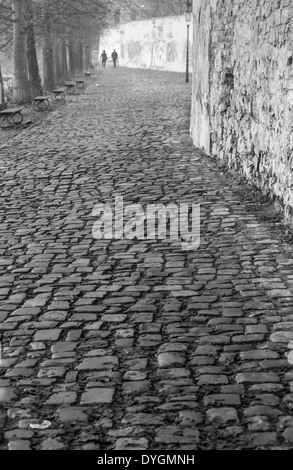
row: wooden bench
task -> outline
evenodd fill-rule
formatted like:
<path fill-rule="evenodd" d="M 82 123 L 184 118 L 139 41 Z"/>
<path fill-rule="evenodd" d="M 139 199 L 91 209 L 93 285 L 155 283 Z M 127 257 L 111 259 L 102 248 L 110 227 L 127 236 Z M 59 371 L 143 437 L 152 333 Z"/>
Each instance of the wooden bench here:
<path fill-rule="evenodd" d="M 65 100 L 65 96 L 64 89 L 55 89 L 54 91 L 53 89 L 51 96 L 53 101 L 63 101 Z"/>
<path fill-rule="evenodd" d="M 65 85 L 64 84 L 67 93 L 70 94 L 74 93 L 75 89 L 75 83 L 73 82 L 66 82 Z"/>
<path fill-rule="evenodd" d="M 6 121 L 10 126 L 19 125 L 23 122 L 22 108 L 10 108 L 12 109 L 7 109 L 0 111 L 0 119 L 2 116 L 2 120 L 6 120 Z"/>
<path fill-rule="evenodd" d="M 50 107 L 50 101 L 49 103 L 50 96 L 38 96 L 33 99 L 33 109 L 36 111 L 44 111 Z"/>

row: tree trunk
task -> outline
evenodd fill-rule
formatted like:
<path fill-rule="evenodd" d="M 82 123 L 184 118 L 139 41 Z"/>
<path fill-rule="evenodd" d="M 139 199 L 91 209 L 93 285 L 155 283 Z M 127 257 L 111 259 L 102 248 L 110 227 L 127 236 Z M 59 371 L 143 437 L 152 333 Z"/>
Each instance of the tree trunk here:
<path fill-rule="evenodd" d="M 78 50 L 78 46 L 76 42 L 75 41 L 71 43 L 72 62 L 72 73 L 69 75 L 73 78 L 75 78 L 78 73 L 79 69 L 79 61 Z"/>
<path fill-rule="evenodd" d="M 22 103 L 28 102 L 30 99 L 30 89 L 29 85 L 27 64 L 26 43 L 26 33 L 24 25 L 24 4 L 23 0 L 14 0 L 13 3 L 14 14 L 13 37 L 13 97 L 17 102 Z"/>
<path fill-rule="evenodd" d="M 30 89 L 32 97 L 35 97 L 42 94 L 42 89 L 38 63 L 37 59 L 35 39 L 34 32 L 33 24 L 31 22 L 27 28 L 27 56 L 28 70 Z"/>
<path fill-rule="evenodd" d="M 26 8 L 27 24 L 26 28 L 27 36 L 27 56 L 28 72 L 30 88 L 31 93 L 32 97 L 34 97 L 42 94 L 41 78 L 40 76 L 38 62 L 37 58 L 35 37 L 34 30 L 33 19 L 32 0 L 26 0 Z"/>
<path fill-rule="evenodd" d="M 93 55 L 93 47 L 91 43 L 89 46 L 89 67 L 92 68 L 93 68 L 93 61 L 92 63 Z"/>
<path fill-rule="evenodd" d="M 83 54 L 84 50 L 83 48 L 83 44 L 81 40 L 79 40 L 77 44 L 77 61 L 78 65 L 77 69 L 79 74 L 82 74 L 83 72 L 83 65 L 84 61 Z"/>
<path fill-rule="evenodd" d="M 62 73 L 63 81 L 64 81 L 68 80 L 69 76 L 68 71 L 67 58 L 66 49 L 66 45 L 64 41 L 62 41 L 61 48 L 62 66 Z"/>
<path fill-rule="evenodd" d="M 84 69 L 85 71 L 89 71 L 91 67 L 92 63 L 91 62 L 91 46 L 88 44 L 87 43 L 84 49 Z"/>
<path fill-rule="evenodd" d="M 68 65 L 69 77 L 72 78 L 75 76 L 76 70 L 74 52 L 74 46 L 72 42 L 71 42 L 67 44 L 67 53 Z"/>
<path fill-rule="evenodd" d="M 59 85 L 63 84 L 64 80 L 63 72 L 62 59 L 62 45 L 60 40 L 59 38 L 54 41 L 54 61 L 55 81 L 57 85 Z"/>
<path fill-rule="evenodd" d="M 0 68 L 0 110 L 2 110 L 6 108 L 6 105 L 4 91 L 4 85 L 2 76 L 1 67 Z"/>
<path fill-rule="evenodd" d="M 50 20 L 47 16 L 43 29 L 43 63 L 44 85 L 44 89 L 48 92 L 52 91 L 55 87 L 54 66 L 53 42 L 51 30 Z"/>

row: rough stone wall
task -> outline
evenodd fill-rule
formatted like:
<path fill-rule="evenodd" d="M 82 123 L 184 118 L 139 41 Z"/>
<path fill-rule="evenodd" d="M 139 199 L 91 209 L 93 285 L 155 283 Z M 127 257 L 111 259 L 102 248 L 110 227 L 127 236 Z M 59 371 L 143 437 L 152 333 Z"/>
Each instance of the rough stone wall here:
<path fill-rule="evenodd" d="M 185 72 L 186 68 L 186 59 L 187 29 L 184 15 L 177 16 L 160 18 L 155 19 L 155 24 L 150 20 L 130 22 L 122 25 L 117 29 L 111 29 L 106 31 L 100 40 L 100 54 L 105 48 L 109 57 L 115 47 L 119 55 L 119 64 L 123 66 L 134 68 L 141 68 L 179 72 Z M 192 59 L 192 25 L 190 31 L 190 50 Z M 190 60 L 190 70 L 192 70 L 192 65 Z"/>
<path fill-rule="evenodd" d="M 211 29 L 209 54 L 205 56 L 205 66 L 209 71 L 208 83 L 204 77 L 204 86 L 209 88 L 208 101 L 210 136 L 210 145 L 205 147 L 207 151 L 227 161 L 230 167 L 244 173 L 247 178 L 253 181 L 267 193 L 272 195 L 283 204 L 286 216 L 292 219 L 293 207 L 293 25 L 293 0 L 195 0 L 195 12 L 199 9 L 206 12 L 209 3 L 209 16 L 198 27 L 203 30 Z M 193 94 L 193 110 L 198 99 L 194 87 Z M 198 139 L 193 140 L 198 144 Z"/>

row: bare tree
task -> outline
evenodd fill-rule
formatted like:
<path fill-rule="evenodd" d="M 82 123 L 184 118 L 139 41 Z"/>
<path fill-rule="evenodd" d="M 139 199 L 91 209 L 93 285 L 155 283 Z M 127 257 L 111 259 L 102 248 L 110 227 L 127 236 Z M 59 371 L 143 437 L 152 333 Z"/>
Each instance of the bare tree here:
<path fill-rule="evenodd" d="M 34 26 L 34 17 L 32 0 L 26 0 L 26 7 L 25 11 L 26 15 L 26 23 L 27 45 L 27 54 L 28 74 L 31 96 L 34 97 L 42 94 L 41 78 L 40 76 L 38 62 L 37 58 L 35 37 Z"/>
<path fill-rule="evenodd" d="M 30 90 L 28 78 L 27 58 L 26 51 L 26 35 L 24 11 L 25 6 L 24 1 L 26 0 L 13 0 L 13 17 L 14 21 L 13 28 L 13 66 L 14 64 L 13 73 L 13 91 L 14 99 L 18 102 L 27 102 L 30 98 Z"/>

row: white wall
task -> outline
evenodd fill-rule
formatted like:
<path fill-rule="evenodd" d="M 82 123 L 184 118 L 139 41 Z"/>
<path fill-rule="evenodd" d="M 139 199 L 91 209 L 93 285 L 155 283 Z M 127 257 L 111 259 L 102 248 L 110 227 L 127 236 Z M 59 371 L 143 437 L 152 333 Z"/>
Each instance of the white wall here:
<path fill-rule="evenodd" d="M 120 29 L 113 29 L 106 31 L 100 39 L 100 43 L 99 56 L 105 48 L 109 58 L 114 48 L 119 53 L 119 65 L 134 68 L 141 68 L 180 72 L 185 72 L 186 64 L 187 28 L 184 15 L 160 18 L 155 20 L 155 26 L 151 20 L 131 22 L 120 26 Z M 189 37 L 190 41 L 190 71 L 192 68 L 192 43 L 193 33 L 191 24 Z"/>
<path fill-rule="evenodd" d="M 195 26 L 193 32 L 193 48 L 194 52 L 192 60 L 193 64 L 192 99 L 191 126 L 191 133 L 195 146 L 201 148 L 203 147 L 208 154 L 210 151 L 210 118 L 209 113 L 210 85 L 209 81 L 210 75 L 210 54 L 211 32 L 211 5 L 214 3 L 210 0 L 193 0 L 193 22 Z"/>

